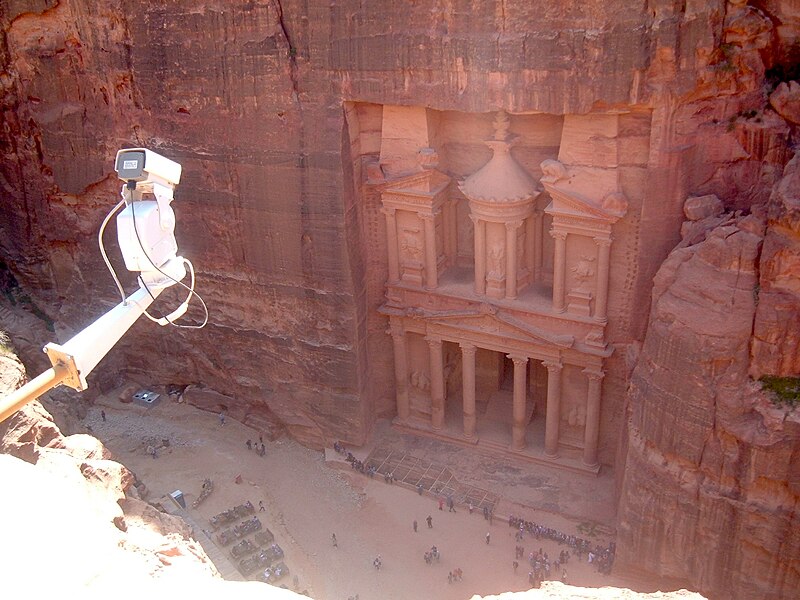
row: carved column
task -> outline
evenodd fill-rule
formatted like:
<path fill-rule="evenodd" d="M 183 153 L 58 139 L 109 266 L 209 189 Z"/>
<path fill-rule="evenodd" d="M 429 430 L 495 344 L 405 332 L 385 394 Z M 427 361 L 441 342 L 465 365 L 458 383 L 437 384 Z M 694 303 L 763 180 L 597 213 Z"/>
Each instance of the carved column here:
<path fill-rule="evenodd" d="M 534 253 L 533 263 L 534 281 L 541 281 L 543 276 L 542 272 L 543 254 L 543 224 L 544 220 L 542 211 L 537 210 L 534 215 L 533 255 Z"/>
<path fill-rule="evenodd" d="M 520 221 L 514 221 L 505 223 L 506 233 L 506 281 L 505 298 L 514 300 L 517 296 L 518 267 L 517 262 L 517 231 L 523 222 Z"/>
<path fill-rule="evenodd" d="M 401 420 L 408 420 L 410 413 L 410 409 L 408 389 L 407 349 L 405 332 L 399 323 L 391 323 L 389 332 L 392 336 L 394 353 L 395 379 L 397 408 L 398 418 Z"/>
<path fill-rule="evenodd" d="M 553 362 L 547 361 L 543 363 L 548 372 L 545 441 L 545 453 L 548 457 L 555 458 L 558 454 L 561 389 L 561 373 L 563 366 L 561 362 Z"/>
<path fill-rule="evenodd" d="M 389 283 L 396 283 L 400 281 L 400 276 L 398 250 L 398 242 L 396 220 L 396 209 L 392 208 L 383 208 L 382 211 L 386 218 L 387 243 L 388 257 Z"/>
<path fill-rule="evenodd" d="M 525 220 L 525 241 L 524 262 L 530 274 L 530 278 L 529 281 L 533 282 L 536 278 L 535 255 L 535 215 L 532 215 Z"/>
<path fill-rule="evenodd" d="M 598 261 L 596 285 L 596 298 L 594 314 L 594 318 L 599 321 L 604 322 L 607 320 L 607 307 L 610 261 L 610 247 L 613 240 L 610 238 L 599 237 L 594 239 L 598 249 Z"/>
<path fill-rule="evenodd" d="M 525 439 L 527 426 L 526 417 L 526 403 L 527 391 L 526 378 L 528 358 L 524 356 L 514 355 L 507 355 L 513 362 L 514 368 L 513 409 L 512 440 L 512 450 L 519 451 L 523 450 L 526 445 Z"/>
<path fill-rule="evenodd" d="M 478 218 L 471 215 L 470 217 L 474 224 L 474 249 L 475 283 L 475 294 L 485 295 L 486 286 L 486 222 Z"/>
<path fill-rule="evenodd" d="M 565 308 L 565 286 L 566 264 L 566 243 L 567 233 L 563 231 L 551 230 L 551 234 L 555 241 L 554 262 L 553 291 L 553 310 L 557 312 L 564 312 Z"/>
<path fill-rule="evenodd" d="M 424 224 L 425 254 L 425 285 L 426 289 L 433 289 L 437 287 L 438 283 L 436 242 L 435 233 L 435 217 L 433 214 L 421 213 L 417 215 L 423 220 Z"/>
<path fill-rule="evenodd" d="M 444 417 L 444 379 L 443 368 L 442 341 L 439 339 L 428 337 L 426 339 L 429 346 L 430 359 L 431 393 L 431 425 L 433 429 L 438 430 L 442 428 Z"/>
<path fill-rule="evenodd" d="M 474 437 L 476 425 L 475 391 L 475 365 L 476 347 L 468 343 L 460 343 L 462 354 L 462 377 L 463 399 L 463 415 L 464 435 L 467 439 Z"/>
<path fill-rule="evenodd" d="M 446 224 L 446 229 L 448 233 L 449 246 L 448 251 L 451 263 L 450 264 L 455 265 L 457 261 L 457 254 L 458 250 L 457 237 L 458 203 L 457 199 L 453 198 L 448 202 L 449 210 L 449 220 Z"/>
<path fill-rule="evenodd" d="M 587 368 L 582 371 L 588 377 L 588 385 L 586 419 L 584 438 L 584 449 L 583 460 L 584 464 L 590 467 L 596 467 L 598 463 L 598 448 L 600 421 L 601 389 L 604 372 L 600 370 L 591 369 Z"/>

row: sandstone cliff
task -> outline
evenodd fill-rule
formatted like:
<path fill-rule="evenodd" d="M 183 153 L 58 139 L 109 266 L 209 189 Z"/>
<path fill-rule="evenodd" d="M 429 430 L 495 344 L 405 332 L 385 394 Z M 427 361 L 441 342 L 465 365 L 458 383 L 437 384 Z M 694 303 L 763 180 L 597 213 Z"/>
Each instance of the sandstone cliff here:
<path fill-rule="evenodd" d="M 335 438 L 362 444 L 377 415 L 393 415 L 392 356 L 384 318 L 375 314 L 385 292 L 371 283 L 385 270 L 385 259 L 369 245 L 381 235 L 361 196 L 362 159 L 375 152 L 374 139 L 352 157 L 345 104 L 419 106 L 448 112 L 464 124 L 500 107 L 517 114 L 581 115 L 612 110 L 638 115 L 620 133 L 619 182 L 633 205 L 615 261 L 626 268 L 614 276 L 612 342 L 623 348 L 642 335 L 652 275 L 677 239 L 681 203 L 689 189 L 725 196 L 732 179 L 753 183 L 768 180 L 785 135 L 769 118 L 737 122 L 735 131 L 726 131 L 728 120 L 763 105 L 761 54 L 773 57 L 772 24 L 763 11 L 734 2 L 566 2 L 537 6 L 525 0 L 472 2 L 428 0 L 410 3 L 189 0 L 167 3 L 70 0 L 6 0 L 0 4 L 0 102 L 4 114 L 0 250 L 8 267 L 64 339 L 116 299 L 92 238 L 119 189 L 110 160 L 122 145 L 146 145 L 182 162 L 185 176 L 176 199 L 179 247 L 199 268 L 199 289 L 211 308 L 210 325 L 202 334 L 157 330 L 138 324 L 91 379 L 93 386 L 114 387 L 126 376 L 149 384 L 195 386 L 192 402 L 273 431 L 285 426 L 293 437 L 316 447 Z M 626 381 L 620 351 L 606 379 L 610 410 L 604 416 L 605 462 L 613 462 Z M 168 351 L 182 357 L 180 369 L 155 358 Z M 782 2 L 771 2 L 768 9 L 790 25 Z M 594 145 L 590 127 L 573 133 Z M 783 27 L 781 40 L 791 38 L 791 28 Z M 724 31 L 732 38 L 720 50 Z"/>
<path fill-rule="evenodd" d="M 734 580 L 753 593 L 788 593 L 796 579 L 797 525 L 788 506 L 796 497 L 794 417 L 785 417 L 748 385 L 747 374 L 797 375 L 796 221 L 791 170 L 767 212 L 717 223 L 722 229 L 675 252 L 657 278 L 650 328 L 647 305 L 656 272 L 678 240 L 685 196 L 716 194 L 729 211 L 765 203 L 786 162 L 788 143 L 797 133 L 789 74 L 796 64 L 798 13 L 792 0 L 562 2 L 425 0 L 408 3 L 277 0 L 180 0 L 173 2 L 57 0 L 0 0 L 0 145 L 0 257 L 8 272 L 62 341 L 117 299 L 92 239 L 119 190 L 109 160 L 120 146 L 145 145 L 181 161 L 186 175 L 176 199 L 179 247 L 199 265 L 200 289 L 211 309 L 211 325 L 201 335 L 138 324 L 90 380 L 92 388 L 111 388 L 127 378 L 151 385 L 187 387 L 187 400 L 209 410 L 221 410 L 276 435 L 282 428 L 310 446 L 337 438 L 356 444 L 364 442 L 377 415 L 393 415 L 391 346 L 376 308 L 383 300 L 384 256 L 371 250 L 381 234 L 361 188 L 369 160 L 378 158 L 382 105 L 434 108 L 469 127 L 500 106 L 514 115 L 592 116 L 625 115 L 613 171 L 632 208 L 616 233 L 621 241 L 613 257 L 610 341 L 616 347 L 604 385 L 603 460 L 622 478 L 620 555 L 629 563 L 662 574 L 691 579 L 704 589 L 728 590 Z M 583 158 L 607 158 L 591 129 L 574 128 Z M 771 107 L 767 103 L 768 72 L 782 80 Z M 359 138 L 346 112 L 367 112 Z M 642 358 L 630 383 L 627 376 L 643 338 Z M 746 550 L 716 553 L 721 534 L 726 547 Z M 454 152 L 472 148 L 454 135 Z M 161 359 L 167 354 L 180 357 L 179 365 Z M 597 176 L 609 171 L 587 162 Z M 27 340 L 39 348 L 47 337 Z"/>
<path fill-rule="evenodd" d="M 800 320 L 800 296 L 797 292 L 796 262 L 800 253 L 800 239 L 796 226 L 800 157 L 794 157 L 774 191 L 768 208 L 758 206 L 750 216 L 712 215 L 685 228 L 688 237 L 666 260 L 655 279 L 649 327 L 628 394 L 629 427 L 627 455 L 619 509 L 620 561 L 651 572 L 684 579 L 713 597 L 742 598 L 792 598 L 800 587 L 800 472 L 797 461 L 800 450 L 800 408 L 777 402 L 749 373 L 798 376 L 796 327 Z"/>

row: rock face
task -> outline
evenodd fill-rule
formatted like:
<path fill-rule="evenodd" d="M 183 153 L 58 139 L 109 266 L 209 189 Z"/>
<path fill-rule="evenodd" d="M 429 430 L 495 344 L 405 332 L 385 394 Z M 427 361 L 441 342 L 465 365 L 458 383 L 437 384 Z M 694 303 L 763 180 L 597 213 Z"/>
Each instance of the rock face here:
<path fill-rule="evenodd" d="M 796 155 L 786 168 L 784 177 L 776 187 L 771 198 L 769 212 L 769 227 L 765 238 L 759 266 L 761 274 L 758 293 L 758 304 L 753 332 L 751 374 L 755 379 L 765 374 L 780 376 L 796 376 L 800 371 L 800 163 L 800 156 Z"/>
<path fill-rule="evenodd" d="M 211 311 L 205 330 L 157 330 L 149 321 L 137 324 L 90 378 L 91 388 L 108 389 L 125 380 L 189 390 L 187 400 L 316 447 L 338 438 L 353 445 L 365 442 L 377 416 L 395 416 L 393 350 L 381 313 L 388 267 L 378 187 L 415 164 L 422 141 L 452 178 L 467 176 L 485 163 L 486 113 L 504 109 L 524 143 L 515 150 L 521 165 L 536 179 L 547 159 L 559 159 L 574 189 L 629 207 L 613 231 L 606 338 L 588 341 L 614 350 L 604 366 L 598 462 L 615 469 L 621 486 L 621 554 L 633 565 L 698 582 L 704 589 L 729 590 L 734 580 L 755 593 L 789 594 L 797 528 L 790 511 L 794 423 L 748 387 L 747 374 L 797 375 L 796 175 L 787 174 L 763 219 L 755 206 L 766 204 L 789 156 L 790 125 L 767 105 L 766 75 L 793 71 L 798 37 L 796 3 L 790 0 L 685 2 L 625 0 L 539 3 L 418 0 L 412 3 L 275 0 L 178 0 L 169 3 L 72 0 L 0 0 L 0 106 L 3 110 L 0 219 L 0 257 L 61 342 L 118 300 L 92 239 L 120 190 L 110 160 L 121 146 L 147 146 L 182 163 L 185 175 L 176 196 L 179 247 L 198 266 L 199 288 Z M 728 212 L 740 210 L 749 216 L 720 216 L 713 201 L 684 226 L 684 199 L 714 195 Z M 795 89 L 786 76 L 773 105 L 791 122 Z M 675 244 L 680 245 L 657 277 L 650 324 L 648 308 L 656 273 Z M 426 136 L 396 115 L 413 114 Z M 765 566 L 769 551 L 781 559 L 777 567 Z M 112 238 L 108 253 L 122 270 Z M 194 308 L 187 317 L 197 323 L 203 315 Z M 642 360 L 630 378 L 642 340 Z M 731 535 L 719 538 L 723 520 Z"/>
<path fill-rule="evenodd" d="M 699 589 L 730 598 L 792 598 L 800 584 L 800 524 L 797 511 L 800 501 L 796 458 L 800 440 L 800 409 L 775 404 L 747 372 L 796 375 L 796 327 L 800 298 L 780 282 L 796 282 L 791 261 L 798 251 L 797 239 L 785 239 L 791 219 L 786 205 L 796 193 L 797 157 L 789 165 L 771 200 L 768 219 L 755 215 L 728 218 L 718 225 L 710 216 L 704 241 L 676 249 L 667 259 L 655 278 L 650 320 L 641 355 L 632 376 L 628 398 L 629 426 L 627 455 L 619 511 L 620 560 L 651 572 L 683 578 Z M 775 256 L 788 255 L 782 265 Z"/>
<path fill-rule="evenodd" d="M 547 113 L 555 125 L 566 115 L 560 159 L 614 180 L 632 203 L 623 249 L 613 259 L 626 265 L 611 286 L 612 341 L 625 347 L 642 334 L 652 273 L 677 239 L 682 202 L 689 189 L 731 202 L 731 179 L 769 180 L 769 165 L 780 161 L 781 130 L 768 120 L 737 123 L 733 132 L 722 122 L 761 104 L 760 89 L 769 21 L 757 9 L 730 8 L 731 47 L 724 58 L 716 47 L 729 10 L 719 1 L 685 10 L 667 0 L 648 7 L 624 0 L 533 7 L 529 2 L 416 2 L 409 5 L 358 2 L 182 1 L 163 8 L 146 2 L 28 1 L 5 1 L 0 12 L 4 162 L 0 165 L 7 199 L 0 208 L 0 250 L 18 280 L 56 326 L 61 341 L 116 300 L 112 284 L 90 239 L 119 191 L 110 160 L 122 145 L 147 146 L 183 163 L 184 177 L 175 202 L 180 250 L 199 267 L 199 288 L 210 308 L 210 325 L 202 332 L 154 330 L 149 323 L 139 323 L 89 380 L 93 386 L 112 387 L 120 372 L 147 385 L 204 385 L 227 397 L 210 410 L 228 409 L 247 419 L 278 419 L 297 440 L 317 446 L 336 438 L 357 444 L 366 440 L 375 417 L 393 415 L 392 346 L 386 335 L 386 318 L 374 312 L 383 300 L 386 263 L 380 223 L 373 222 L 362 179 L 381 150 L 381 112 L 400 105 L 432 109 L 463 129 L 443 150 L 452 164 L 479 165 L 486 159 L 470 150 L 471 122 L 500 107 L 512 113 Z M 603 416 L 602 461 L 613 462 L 626 374 L 620 359 L 604 381 L 610 414 Z M 558 140 L 539 139 L 529 164 L 559 156 Z M 156 358 L 167 352 L 183 358 L 180 370 Z M 347 115 L 354 107 L 365 116 L 356 130 Z M 697 151 L 709 156 L 699 167 L 693 157 Z M 118 265 L 113 241 L 109 239 L 109 253 Z"/>

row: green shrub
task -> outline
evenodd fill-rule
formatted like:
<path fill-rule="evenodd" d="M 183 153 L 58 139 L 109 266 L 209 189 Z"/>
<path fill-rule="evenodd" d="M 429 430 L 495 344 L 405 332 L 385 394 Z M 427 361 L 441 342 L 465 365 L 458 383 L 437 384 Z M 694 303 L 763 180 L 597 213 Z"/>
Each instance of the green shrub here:
<path fill-rule="evenodd" d="M 778 405 L 784 405 L 794 407 L 800 405 L 800 377 L 786 377 L 764 376 L 759 379 L 762 384 L 762 389 L 768 390 L 771 394 L 774 403 Z"/>

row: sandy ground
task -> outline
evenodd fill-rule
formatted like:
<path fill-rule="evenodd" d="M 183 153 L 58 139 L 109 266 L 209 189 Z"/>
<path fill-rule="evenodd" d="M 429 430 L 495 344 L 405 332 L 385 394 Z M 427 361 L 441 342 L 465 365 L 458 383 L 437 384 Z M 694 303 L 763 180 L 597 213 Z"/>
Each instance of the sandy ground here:
<path fill-rule="evenodd" d="M 304 448 L 289 439 L 266 443 L 266 457 L 246 449 L 246 439 L 258 440 L 258 432 L 231 420 L 221 427 L 218 416 L 167 400 L 151 408 L 123 404 L 111 399 L 101 399 L 84 421 L 104 444 L 147 485 L 151 502 L 179 488 L 185 493 L 191 516 L 205 528 L 211 515 L 248 500 L 256 506 L 263 500 L 266 510 L 257 514 L 273 532 L 286 554 L 285 562 L 299 581 L 299 588 L 317 600 L 346 600 L 357 593 L 360 600 L 396 600 L 427 598 L 451 600 L 529 589 L 524 560 L 515 575 L 512 567 L 515 545 L 514 530 L 497 519 L 491 527 L 480 514 L 458 507 L 456 514 L 438 510 L 437 500 L 397 486 L 387 485 L 382 478 L 369 479 L 350 470 L 335 469 L 325 464 L 323 453 Z M 568 583 L 583 586 L 640 587 L 617 577 L 597 574 L 590 566 L 573 558 L 568 567 Z M 576 523 L 549 513 L 536 514 L 530 509 L 524 517 L 567 532 L 575 532 Z M 190 509 L 206 476 L 214 480 L 214 492 L 198 509 Z M 528 551 L 542 547 L 553 558 L 561 549 L 557 544 L 526 537 L 522 543 Z M 155 460 L 145 452 L 149 443 L 167 438 L 171 446 L 161 449 Z M 435 544 L 441 552 L 441 561 L 427 566 L 422 555 Z M 458 567 L 464 571 L 463 582 L 448 584 L 448 572 Z M 376 572 L 371 563 L 380 554 L 384 567 Z M 332 548 L 331 533 L 338 537 L 338 548 Z M 430 530 L 425 522 L 429 514 L 434 520 Z M 418 532 L 412 530 L 413 520 L 418 521 Z M 487 533 L 492 536 L 488 545 L 484 539 Z M 282 583 L 293 585 L 291 576 Z M 234 481 L 241 474 L 242 484 Z"/>

